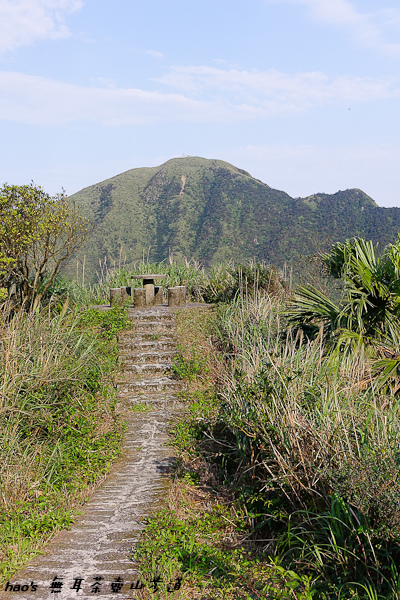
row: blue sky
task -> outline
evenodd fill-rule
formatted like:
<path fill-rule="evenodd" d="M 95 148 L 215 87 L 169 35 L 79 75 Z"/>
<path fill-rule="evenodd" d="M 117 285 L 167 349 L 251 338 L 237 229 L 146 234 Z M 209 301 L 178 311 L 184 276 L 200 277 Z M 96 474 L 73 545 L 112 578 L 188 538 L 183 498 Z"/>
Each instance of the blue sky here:
<path fill-rule="evenodd" d="M 161 0 L 0 0 L 0 182 L 21 184 L 33 181 L 52 194 L 65 189 L 69 194 L 131 168 L 157 165 L 182 154 L 225 160 L 295 197 L 356 187 L 363 189 L 381 206 L 400 206 L 400 6 L 396 0 Z"/>

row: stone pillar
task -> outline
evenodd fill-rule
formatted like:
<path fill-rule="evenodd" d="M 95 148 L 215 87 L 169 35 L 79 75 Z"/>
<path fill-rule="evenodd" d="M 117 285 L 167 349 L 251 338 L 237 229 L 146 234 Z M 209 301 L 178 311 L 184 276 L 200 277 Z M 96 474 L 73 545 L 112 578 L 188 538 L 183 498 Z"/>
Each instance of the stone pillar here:
<path fill-rule="evenodd" d="M 170 287 L 168 290 L 168 306 L 175 307 L 182 306 L 186 304 L 186 286 L 179 286 L 175 287 Z"/>
<path fill-rule="evenodd" d="M 155 306 L 162 305 L 163 303 L 163 287 L 161 286 L 155 286 L 155 292 L 153 305 Z"/>
<path fill-rule="evenodd" d="M 110 305 L 112 306 L 119 305 L 123 305 L 126 301 L 130 302 L 132 300 L 131 291 L 131 287 L 122 287 L 118 288 L 110 288 Z"/>
<path fill-rule="evenodd" d="M 133 293 L 134 291 L 134 308 L 145 308 L 146 306 L 146 292 L 144 288 L 134 288 Z"/>
<path fill-rule="evenodd" d="M 146 296 L 146 305 L 148 306 L 152 306 L 154 301 L 155 289 L 154 283 L 144 283 L 144 288 Z"/>
<path fill-rule="evenodd" d="M 121 290 L 121 288 L 111 288 L 110 291 L 110 305 L 111 307 L 118 304 L 118 303 L 122 301 Z"/>

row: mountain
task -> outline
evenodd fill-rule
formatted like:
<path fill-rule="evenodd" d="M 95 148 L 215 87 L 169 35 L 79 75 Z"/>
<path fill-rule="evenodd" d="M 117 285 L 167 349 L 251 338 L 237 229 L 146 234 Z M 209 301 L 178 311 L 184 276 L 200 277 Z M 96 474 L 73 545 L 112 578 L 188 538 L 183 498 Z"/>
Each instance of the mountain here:
<path fill-rule="evenodd" d="M 340 240 L 359 235 L 384 245 L 394 240 L 400 231 L 400 208 L 381 208 L 362 190 L 351 189 L 331 195 L 320 193 L 304 198 L 294 198 L 254 178 L 250 174 L 223 161 L 192 157 L 174 158 L 159 167 L 133 169 L 87 188 L 71 196 L 81 207 L 92 223 L 92 231 L 85 245 L 74 259 L 74 264 L 85 256 L 86 272 L 91 278 L 98 268 L 100 260 L 106 256 L 109 265 L 118 260 L 121 252 L 128 263 L 145 255 L 152 261 L 162 261 L 171 253 L 178 259 L 183 257 L 199 259 L 206 265 L 218 261 L 230 259 L 237 261 L 254 258 L 278 265 L 295 260 L 298 255 L 315 252 L 316 245 Z"/>

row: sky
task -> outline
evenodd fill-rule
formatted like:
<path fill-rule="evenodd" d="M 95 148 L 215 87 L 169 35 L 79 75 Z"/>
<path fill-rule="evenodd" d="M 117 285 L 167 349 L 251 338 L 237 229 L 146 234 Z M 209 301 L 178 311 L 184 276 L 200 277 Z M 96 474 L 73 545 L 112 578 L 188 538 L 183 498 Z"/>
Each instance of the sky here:
<path fill-rule="evenodd" d="M 174 157 L 186 155 L 225 160 L 275 188 L 283 190 L 295 197 L 360 187 L 381 206 L 400 206 L 400 4 L 395 0 L 159 0 L 0 0 L 0 183 L 25 184 L 32 181 L 53 195 L 64 189 L 68 195 L 132 168 L 157 166 Z"/>

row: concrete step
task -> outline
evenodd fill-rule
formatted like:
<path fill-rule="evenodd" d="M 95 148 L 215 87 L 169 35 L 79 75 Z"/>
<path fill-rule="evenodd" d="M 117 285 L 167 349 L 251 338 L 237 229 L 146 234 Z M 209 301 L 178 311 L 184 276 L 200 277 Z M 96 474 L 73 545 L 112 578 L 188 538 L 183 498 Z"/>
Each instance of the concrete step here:
<path fill-rule="evenodd" d="M 161 354 L 164 352 L 176 352 L 176 344 L 175 340 L 162 340 L 157 341 L 151 340 L 140 341 L 136 340 L 131 340 L 124 343 L 124 345 L 120 344 L 119 354 L 121 357 L 130 356 L 139 356 L 145 353 Z"/>
<path fill-rule="evenodd" d="M 155 307 L 146 309 L 130 310 L 129 317 L 133 327 L 119 336 L 119 359 L 121 367 L 121 372 L 117 383 L 118 397 L 124 402 L 136 403 L 143 402 L 153 404 L 165 405 L 177 401 L 177 393 L 184 388 L 183 382 L 168 375 L 172 368 L 174 358 L 177 348 L 177 338 L 174 313 L 166 307 Z"/>
<path fill-rule="evenodd" d="M 118 336 L 118 340 L 123 343 L 128 340 L 146 334 L 159 338 L 165 335 L 170 336 L 176 336 L 176 330 L 174 327 L 166 328 L 160 326 L 152 328 L 147 328 L 142 326 L 138 326 L 131 329 L 122 333 Z"/>
<path fill-rule="evenodd" d="M 175 318 L 174 311 L 172 311 L 166 306 L 159 306 L 157 307 L 148 307 L 144 309 L 136 309 L 132 308 L 128 310 L 128 317 L 133 320 L 147 320 L 156 319 L 160 318 L 166 320 L 174 320 Z"/>
<path fill-rule="evenodd" d="M 145 322 L 143 321 L 132 324 L 132 331 L 141 331 L 139 332 L 148 331 L 169 331 L 177 329 L 174 322 L 170 321 L 165 322 L 163 321 L 147 321 Z"/>
<path fill-rule="evenodd" d="M 148 405 L 153 408 L 167 407 L 169 408 L 182 407 L 187 403 L 180 397 L 180 393 L 175 392 L 171 393 L 163 391 L 158 392 L 148 393 L 128 393 L 122 397 L 122 396 L 119 397 L 121 408 L 122 406 L 137 405 Z"/>
<path fill-rule="evenodd" d="M 121 366 L 121 373 L 120 380 L 128 381 L 128 378 L 145 378 L 158 377 L 163 375 L 171 371 L 172 367 L 172 363 L 160 363 L 162 362 L 154 363 L 136 364 L 131 361 L 127 363 L 124 362 Z"/>
<path fill-rule="evenodd" d="M 163 351 L 152 350 L 154 351 L 136 352 L 135 353 L 129 352 L 119 353 L 121 365 L 137 364 L 137 365 L 157 363 L 157 362 L 166 363 L 172 363 L 174 358 L 176 355 L 176 351 L 173 349 L 169 350 Z"/>
<path fill-rule="evenodd" d="M 164 392 L 169 393 L 182 391 L 185 387 L 185 385 L 182 381 L 165 376 L 161 377 L 142 379 L 117 384 L 118 396 L 123 397 L 142 393 L 145 394 L 157 392 Z"/>
<path fill-rule="evenodd" d="M 159 340 L 167 341 L 176 342 L 177 340 L 176 332 L 172 329 L 169 331 L 156 331 L 158 330 L 150 331 L 131 331 L 123 333 L 118 339 L 118 342 L 120 345 L 124 345 L 130 342 L 155 341 L 161 341 Z"/>
<path fill-rule="evenodd" d="M 141 313 L 142 314 L 136 313 L 129 313 L 128 317 L 132 323 L 141 323 L 155 321 L 165 323 L 175 323 L 175 317 L 172 313 L 162 314 L 155 312 L 145 313 L 147 314 Z"/>

